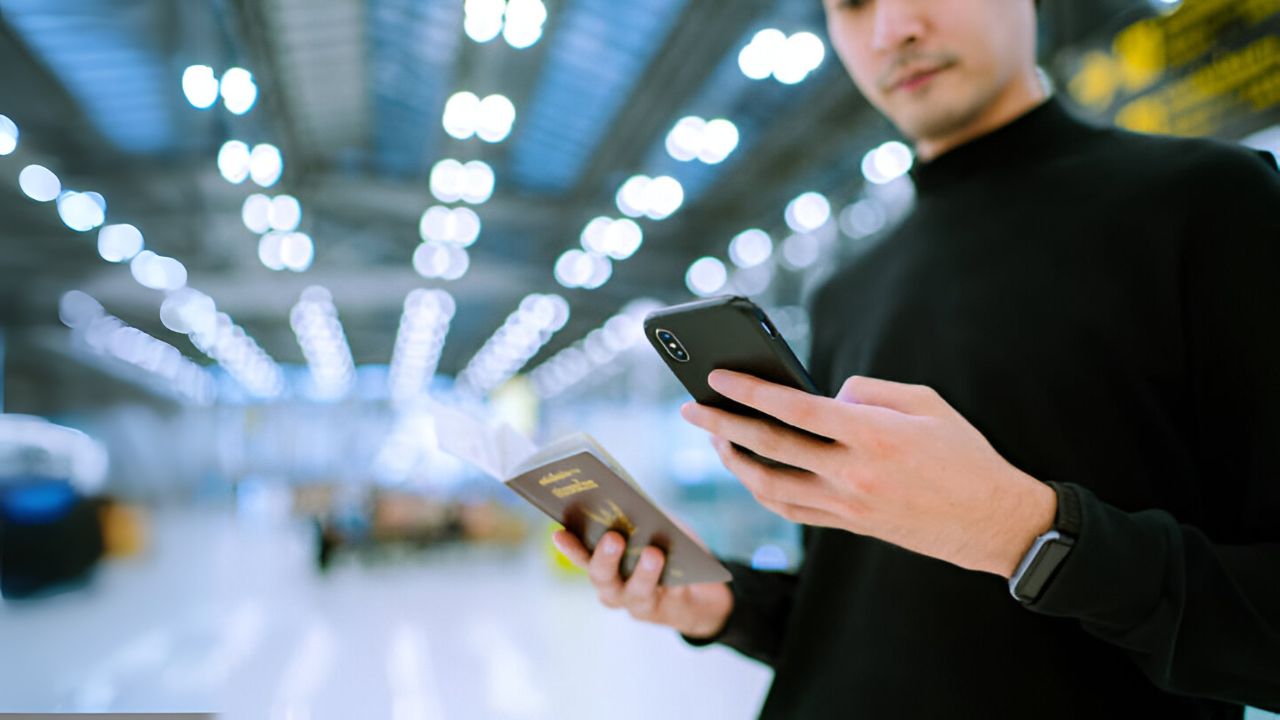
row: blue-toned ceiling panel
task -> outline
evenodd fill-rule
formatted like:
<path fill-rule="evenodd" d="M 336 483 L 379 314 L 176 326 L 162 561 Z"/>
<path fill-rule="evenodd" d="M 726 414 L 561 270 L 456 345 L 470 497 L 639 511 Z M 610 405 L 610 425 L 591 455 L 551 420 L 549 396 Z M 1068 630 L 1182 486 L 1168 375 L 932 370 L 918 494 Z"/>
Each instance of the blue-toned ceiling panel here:
<path fill-rule="evenodd" d="M 629 3 L 615 0 L 571 0 L 564 7 L 543 68 L 528 108 L 517 108 L 517 133 L 512 158 L 513 181 L 520 187 L 541 192 L 562 192 L 570 190 L 656 52 L 660 49 L 687 0 L 637 0 Z"/>
<path fill-rule="evenodd" d="M 370 66 L 375 124 L 373 158 L 375 168 L 382 174 L 403 177 L 417 177 L 426 173 L 434 140 L 440 132 L 443 107 L 459 43 L 462 38 L 462 0 L 372 0 L 369 6 Z"/>
<path fill-rule="evenodd" d="M 0 14 L 78 103 L 99 132 L 122 151 L 141 154 L 155 154 L 172 150 L 178 135 L 176 124 L 181 99 L 180 78 L 173 77 L 167 61 L 154 47 L 153 13 L 164 9 L 151 3 L 123 2 L 116 0 L 0 0 Z"/>

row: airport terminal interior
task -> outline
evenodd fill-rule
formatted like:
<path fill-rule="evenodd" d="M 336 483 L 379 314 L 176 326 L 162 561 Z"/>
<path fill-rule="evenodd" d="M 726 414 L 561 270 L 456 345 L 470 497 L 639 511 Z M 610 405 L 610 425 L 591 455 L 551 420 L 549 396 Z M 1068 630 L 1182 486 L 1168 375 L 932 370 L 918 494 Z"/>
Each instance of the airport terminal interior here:
<path fill-rule="evenodd" d="M 665 306 L 732 293 L 754 299 L 802 360 L 810 352 L 809 296 L 831 271 L 872 250 L 913 207 L 913 144 L 859 94 L 830 44 L 821 0 L 0 0 L 0 712 L 183 712 L 234 718 L 552 719 L 755 718 L 773 671 L 725 646 L 691 647 L 674 632 L 602 607 L 586 576 L 551 545 L 556 523 L 505 484 L 522 449 L 587 432 L 658 506 L 693 530 L 715 554 L 764 569 L 793 570 L 803 561 L 800 528 L 768 510 L 722 465 L 706 434 L 679 417 L 688 396 L 644 331 L 645 315 Z M 1280 153 L 1280 3 L 1255 0 L 1043 0 L 1038 8 L 1039 81 L 1078 117 L 1139 132 L 1211 137 Z M 1249 720 L 1278 717 L 1251 707 Z"/>

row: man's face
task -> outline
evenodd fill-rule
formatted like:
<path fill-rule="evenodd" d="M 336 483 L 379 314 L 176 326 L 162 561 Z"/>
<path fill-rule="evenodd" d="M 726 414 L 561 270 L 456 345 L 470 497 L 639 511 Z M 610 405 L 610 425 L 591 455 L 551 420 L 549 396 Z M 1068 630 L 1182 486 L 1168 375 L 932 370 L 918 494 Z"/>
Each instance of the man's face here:
<path fill-rule="evenodd" d="M 831 42 L 853 80 L 868 101 L 890 119 L 905 136 L 919 141 L 940 138 L 968 126 L 1002 94 L 1016 74 L 1034 65 L 1035 13 L 1031 0 L 824 0 Z"/>

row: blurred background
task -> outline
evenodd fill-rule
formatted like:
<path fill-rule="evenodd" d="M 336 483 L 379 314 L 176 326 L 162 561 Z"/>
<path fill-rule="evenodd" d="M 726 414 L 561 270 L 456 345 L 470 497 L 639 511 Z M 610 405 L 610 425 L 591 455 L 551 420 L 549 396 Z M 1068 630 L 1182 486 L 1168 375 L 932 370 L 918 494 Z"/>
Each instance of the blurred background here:
<path fill-rule="evenodd" d="M 640 318 L 658 306 L 731 291 L 757 300 L 803 359 L 808 350 L 807 294 L 835 264 L 854 261 L 912 207 L 911 150 L 854 89 L 826 41 L 820 0 L 0 0 L 0 711 L 203 711 L 248 718 L 543 718 L 754 717 L 770 679 L 769 671 L 722 648 L 689 649 L 672 633 L 600 608 L 584 576 L 560 561 L 548 539 L 555 526 L 492 478 L 439 450 L 427 397 L 518 428 L 539 442 L 587 429 L 624 464 L 647 491 L 722 554 L 774 569 L 798 564 L 798 529 L 763 511 L 721 466 L 702 433 L 678 419 L 683 393 L 641 336 Z M 1040 11 L 1042 79 L 1078 114 L 1140 131 L 1213 136 L 1276 152 L 1280 147 L 1280 3 L 1275 0 L 1045 0 Z"/>

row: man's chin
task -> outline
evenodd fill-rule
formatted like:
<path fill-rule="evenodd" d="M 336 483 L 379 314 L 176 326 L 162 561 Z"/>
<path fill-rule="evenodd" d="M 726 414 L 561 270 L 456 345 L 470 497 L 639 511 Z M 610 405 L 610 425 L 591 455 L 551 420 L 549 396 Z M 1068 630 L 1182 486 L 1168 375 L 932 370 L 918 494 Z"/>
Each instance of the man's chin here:
<path fill-rule="evenodd" d="M 926 140 L 949 135 L 964 127 L 971 119 L 971 113 L 953 103 L 942 102 L 940 98 L 936 99 L 921 99 L 914 100 L 911 107 L 902 109 L 890 118 L 901 134 L 914 141 Z"/>

